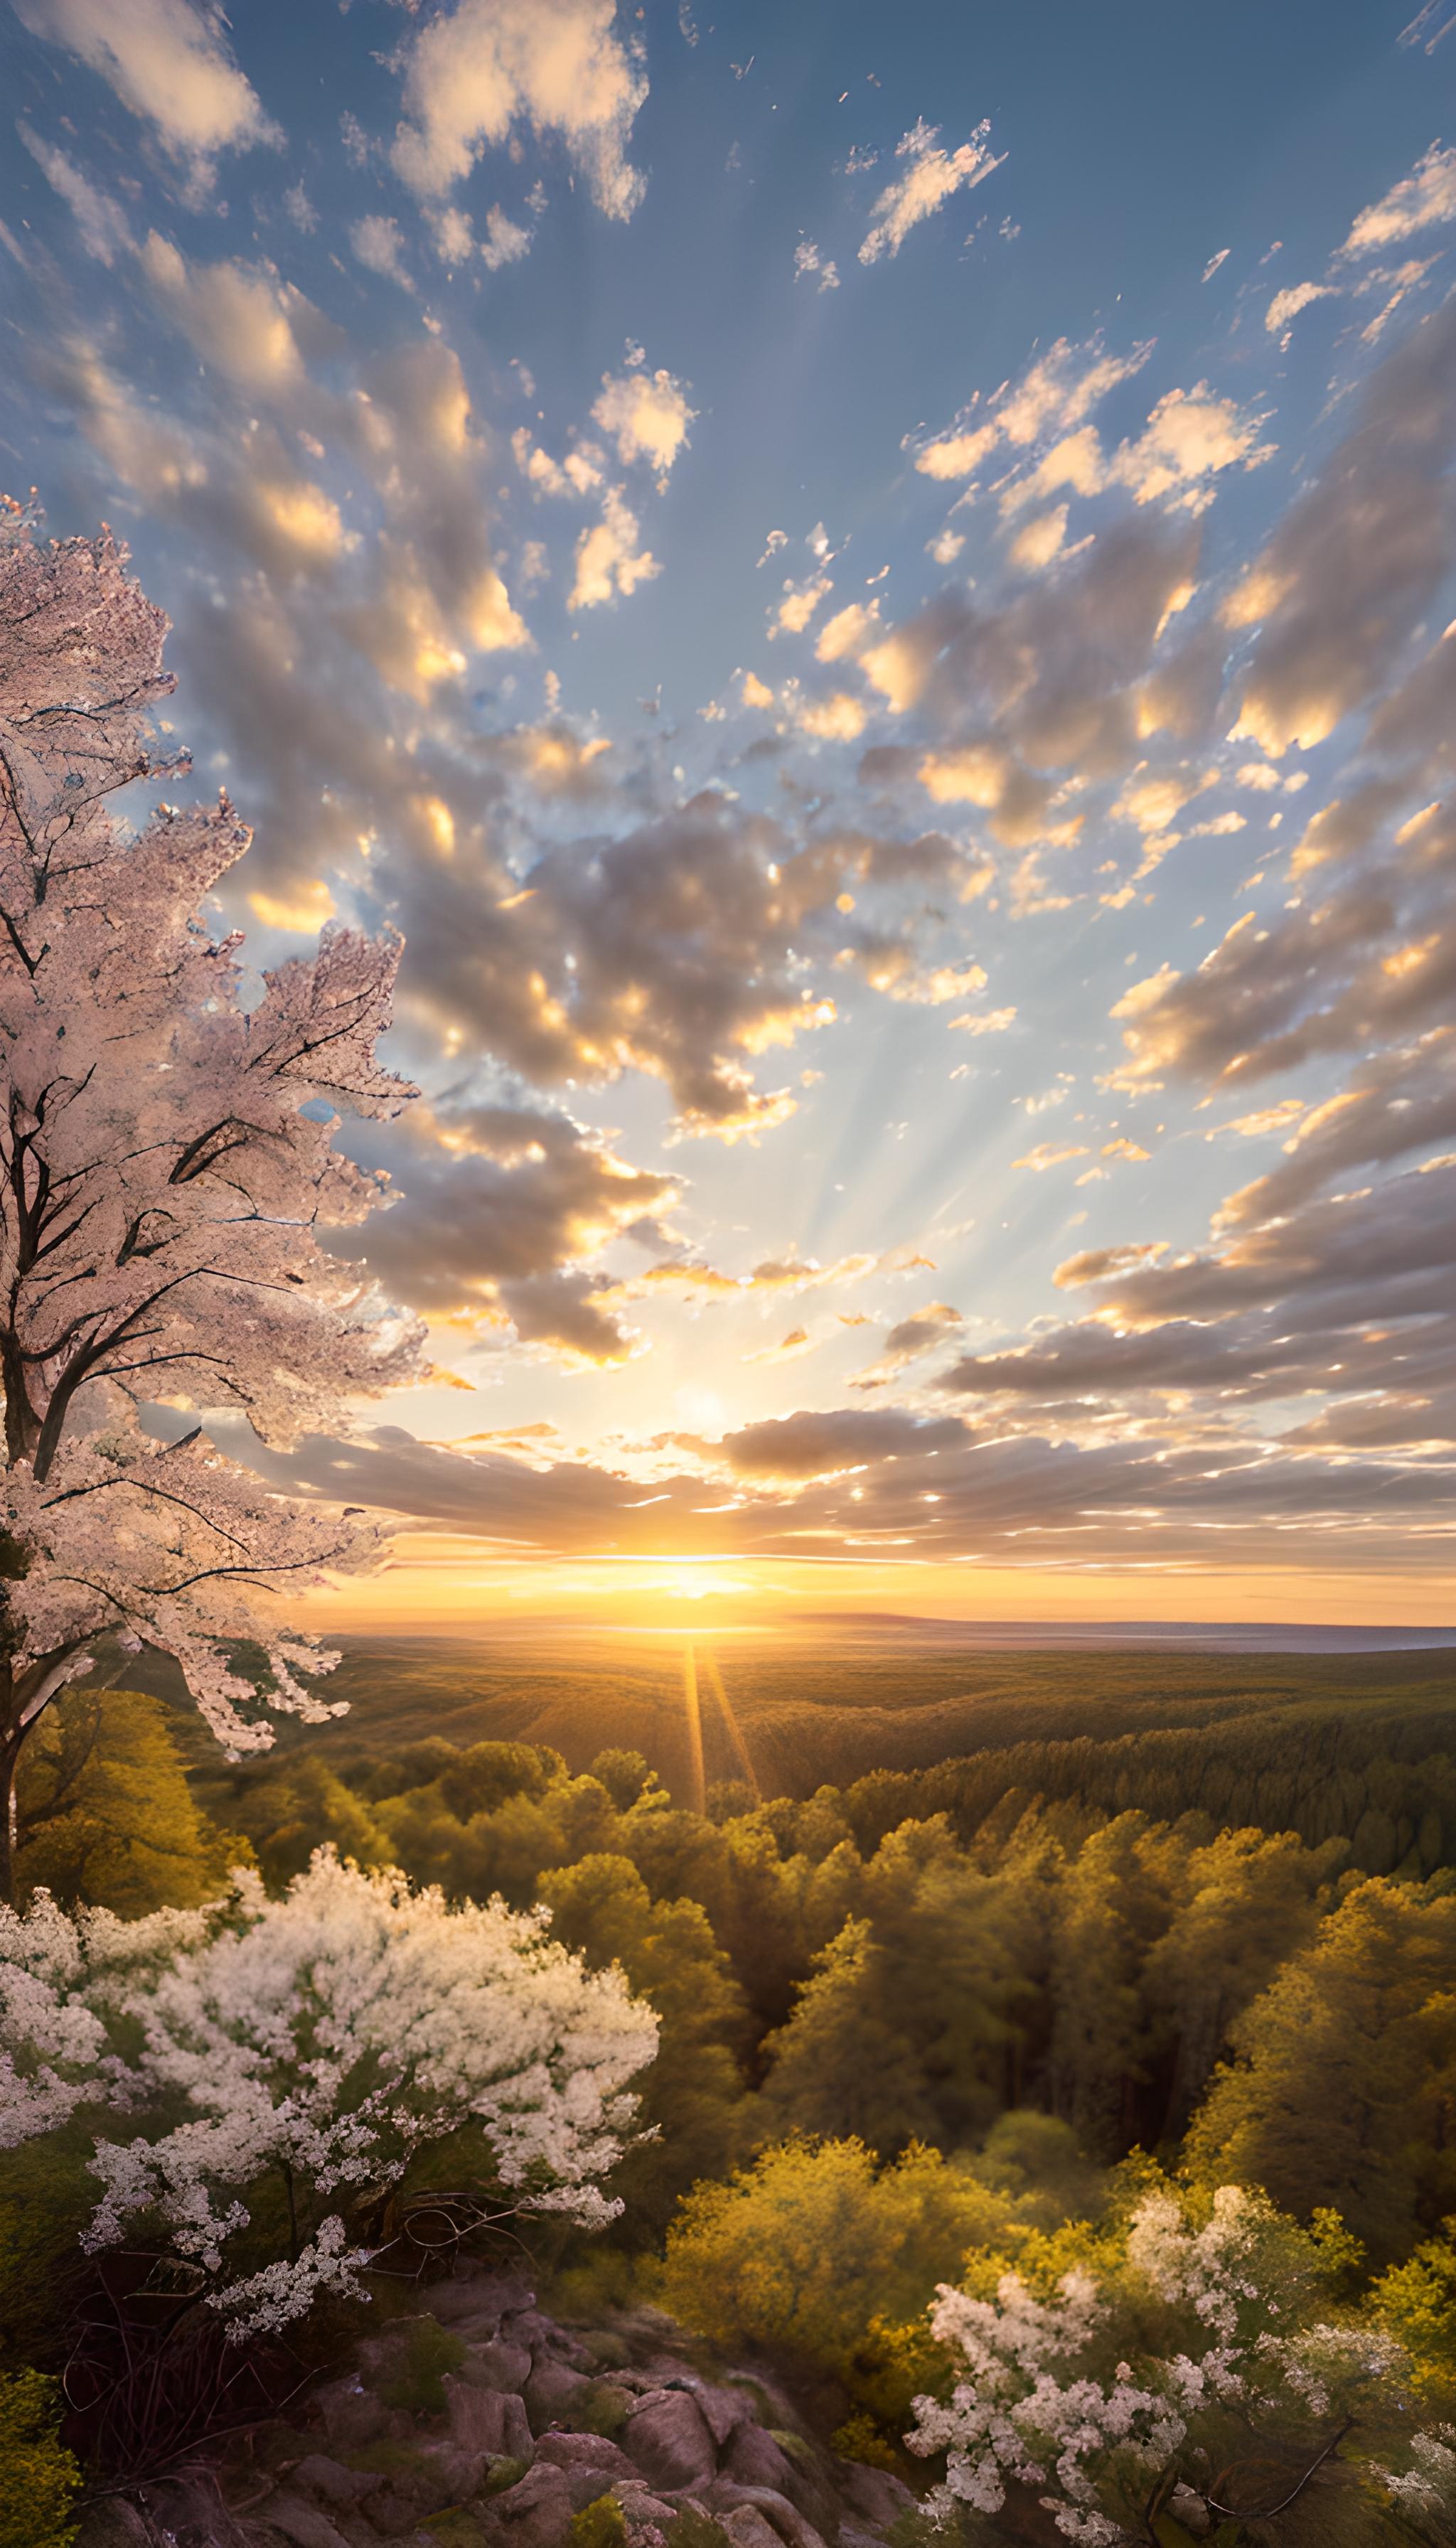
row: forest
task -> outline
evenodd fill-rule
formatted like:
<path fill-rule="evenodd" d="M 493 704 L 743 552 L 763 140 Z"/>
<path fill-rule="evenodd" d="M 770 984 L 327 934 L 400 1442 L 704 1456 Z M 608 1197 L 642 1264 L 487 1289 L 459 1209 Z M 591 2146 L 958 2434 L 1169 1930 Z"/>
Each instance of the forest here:
<path fill-rule="evenodd" d="M 681 1805 L 638 1751 L 606 1747 L 577 1775 L 550 1746 L 429 1737 L 374 1750 L 342 1723 L 278 1755 L 230 1766 L 188 1747 L 180 1713 L 149 1691 L 90 1693 L 81 1682 L 49 1711 L 21 1772 L 17 1863 L 21 1899 L 101 1904 L 132 1922 L 216 1896 L 230 1866 L 254 1866 L 272 1897 L 304 1881 L 321 1847 L 363 1869 L 395 1868 L 448 1902 L 547 1908 L 552 1936 L 599 1972 L 615 1968 L 661 2021 L 657 2055 L 639 2081 L 645 2127 L 610 2179 L 622 2212 L 592 2234 L 543 2218 L 526 2235 L 563 2311 L 660 2308 L 715 2345 L 769 2363 L 843 2455 L 907 2475 L 914 2401 L 952 2395 L 955 2344 L 929 2319 L 939 2286 L 995 2289 L 998 2273 L 1052 2287 L 1069 2262 L 1105 2256 L 1151 2186 L 1199 2214 L 1220 2187 L 1257 2188 L 1285 2241 L 1306 2242 L 1301 2272 L 1353 2324 L 1387 2328 L 1428 2406 L 1456 2385 L 1456 1867 L 1448 1841 L 1454 1764 L 1438 1744 L 1450 1730 L 1434 1691 L 1390 1752 L 1379 1707 L 1361 1732 L 1345 1704 L 1302 1700 L 1300 1741 L 1272 1744 L 1260 1718 L 1008 1748 L 760 1802 L 741 1783 L 714 1786 L 701 1813 Z M 8 2349 L 48 2369 L 62 2344 L 77 2239 L 94 2197 L 87 2110 L 0 2156 L 0 2279 Z M 460 2156 L 450 2138 L 411 2160 L 410 2185 L 442 2182 Z"/>

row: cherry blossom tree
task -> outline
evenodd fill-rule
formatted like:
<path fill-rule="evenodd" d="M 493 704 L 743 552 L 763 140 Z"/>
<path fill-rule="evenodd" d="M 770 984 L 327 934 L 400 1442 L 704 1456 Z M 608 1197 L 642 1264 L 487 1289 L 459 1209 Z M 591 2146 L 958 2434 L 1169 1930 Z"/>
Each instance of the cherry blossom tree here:
<path fill-rule="evenodd" d="M 946 2453 L 946 2478 L 929 2500 L 936 2514 L 1015 2512 L 1016 2534 L 1102 2548 L 1189 2548 L 1199 2539 L 1289 2538 L 1291 2544 L 1387 2538 L 1447 2539 L 1456 2509 L 1456 2440 L 1396 2329 L 1367 2308 L 1357 2315 L 1333 2302 L 1332 2286 L 1360 2251 L 1327 2214 L 1308 2232 L 1255 2192 L 1231 2185 L 1200 2198 L 1154 2182 L 1122 2222 L 1101 2234 L 1080 2224 L 1044 2241 L 1028 2272 L 989 2264 L 976 2287 L 941 2290 L 931 2328 L 960 2365 L 948 2400 L 919 2398 L 908 2447 L 922 2456 Z"/>
<path fill-rule="evenodd" d="M 489 2148 L 491 2191 L 514 2212 L 559 2212 L 592 2229 L 621 2209 L 599 2186 L 632 2135 L 636 2101 L 625 2084 L 655 2057 L 658 2020 L 614 1966 L 596 1973 L 548 1936 L 548 1912 L 512 1913 L 499 1900 L 449 1909 L 437 1888 L 414 1894 L 396 1871 L 366 1875 L 323 1849 L 278 1901 L 240 1869 L 228 1896 L 199 1911 L 166 1910 L 125 1922 L 102 1910 L 67 1916 L 43 1892 L 24 1917 L 0 1905 L 0 2148 L 37 2138 L 87 2106 L 133 2111 L 143 2127 L 125 2139 L 97 2139 L 91 2165 L 104 2190 L 83 2243 L 95 2251 L 136 2234 L 159 2236 L 201 2275 L 208 2299 L 239 2338 L 301 2318 L 324 2289 L 357 2296 L 372 2251 L 359 2227 L 421 2147 L 474 2125 Z"/>
<path fill-rule="evenodd" d="M 360 1172 L 333 1146 L 341 1110 L 379 1118 L 414 1093 L 379 1065 L 375 1046 L 388 1021 L 400 942 L 330 927 L 312 956 L 282 963 L 251 997 L 234 935 L 213 936 L 198 913 L 250 838 L 228 802 L 184 812 L 163 801 L 135 829 L 110 805 L 120 789 L 186 770 L 185 757 L 158 758 L 147 711 L 172 688 L 161 662 L 166 621 L 136 587 L 111 534 L 46 543 L 29 510 L 9 504 L 0 520 L 0 1376 L 6 1425 L 0 1531 L 0 1803 L 10 1797 L 24 1738 L 107 1631 L 175 1656 L 204 1716 L 234 1753 L 272 1741 L 250 1701 L 317 1717 L 329 1712 L 299 1677 L 336 1661 L 282 1627 L 271 1593 L 370 1560 L 375 1541 L 358 1517 L 283 1501 L 210 1443 L 198 1423 L 167 1445 L 138 1419 L 146 1405 L 240 1410 L 270 1445 L 337 1419 L 341 1399 L 385 1391 L 415 1369 L 419 1332 L 317 1242 L 318 1227 L 355 1223 L 383 1199 L 384 1179 Z M 250 1680 L 230 1650 L 244 1639 L 263 1649 L 267 1669 Z M 0 1889 L 9 1890 L 9 1815 L 0 1809 Z"/>

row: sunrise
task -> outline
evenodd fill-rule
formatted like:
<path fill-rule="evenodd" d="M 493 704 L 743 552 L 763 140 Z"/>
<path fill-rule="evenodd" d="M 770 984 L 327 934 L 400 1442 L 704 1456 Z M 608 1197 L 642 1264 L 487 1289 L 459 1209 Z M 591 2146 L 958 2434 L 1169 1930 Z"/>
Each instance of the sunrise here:
<path fill-rule="evenodd" d="M 1456 2529 L 1456 0 L 0 0 L 0 2496 L 2 2548 L 1448 2548 Z"/>

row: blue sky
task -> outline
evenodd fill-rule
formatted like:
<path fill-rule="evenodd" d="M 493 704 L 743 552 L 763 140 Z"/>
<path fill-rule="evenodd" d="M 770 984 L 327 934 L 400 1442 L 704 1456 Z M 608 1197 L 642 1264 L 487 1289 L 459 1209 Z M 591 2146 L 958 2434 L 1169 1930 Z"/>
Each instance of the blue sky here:
<path fill-rule="evenodd" d="M 1456 233 L 1452 8 L 1281 7 L 608 6 L 608 0 L 460 0 L 212 11 L 198 0 L 13 0 L 4 15 L 2 475 L 67 533 L 111 519 L 174 623 L 175 730 L 256 830 L 228 909 L 269 963 L 334 915 L 404 928 L 398 1052 L 426 1098 L 368 1150 L 404 1195 L 367 1241 L 379 1282 L 432 1319 L 441 1382 L 280 1466 L 427 1523 L 408 1599 L 464 1613 L 504 1583 L 609 1585 L 613 1566 L 695 1554 L 783 1598 L 826 1566 L 845 1596 L 945 1607 L 1085 1606 L 1437 1618 L 1450 1609 L 1455 937 L 1447 769 Z"/>

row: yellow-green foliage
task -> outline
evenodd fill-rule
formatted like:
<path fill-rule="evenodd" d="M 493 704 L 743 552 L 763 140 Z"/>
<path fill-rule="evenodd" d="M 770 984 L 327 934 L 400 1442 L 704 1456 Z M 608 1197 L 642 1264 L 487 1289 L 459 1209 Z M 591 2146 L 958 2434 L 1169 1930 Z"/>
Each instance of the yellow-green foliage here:
<path fill-rule="evenodd" d="M 458 2372 L 465 2358 L 466 2346 L 460 2337 L 452 2334 L 432 2319 L 423 2319 L 410 2329 L 405 2345 L 389 2377 L 380 2385 L 379 2394 L 384 2405 L 421 2414 L 442 2414 L 447 2403 L 443 2382 L 445 2374 Z"/>
<path fill-rule="evenodd" d="M 616 2498 L 608 2493 L 596 2499 L 572 2518 L 568 2532 L 569 2548 L 626 2548 L 627 2528 L 624 2512 Z"/>
<path fill-rule="evenodd" d="M 0 2377 L 0 2548 L 68 2548 L 77 2528 L 71 2513 L 81 2477 L 75 2458 L 58 2440 L 59 2401 L 58 2384 L 28 2368 Z"/>
<path fill-rule="evenodd" d="M 1312 1945 L 1290 1958 L 1230 2029 L 1236 2059 L 1220 2069 L 1188 2136 L 1189 2160 L 1204 2180 L 1260 2184 L 1285 2209 L 1307 2215 L 1317 2203 L 1337 2210 L 1378 2262 L 1398 2262 L 1456 2200 L 1456 2154 L 1447 2127 L 1456 2053 L 1456 1893 L 1376 1878 L 1359 1885 L 1323 1923 Z"/>
<path fill-rule="evenodd" d="M 1442 2235 L 1419 2246 L 1406 2263 L 1389 2269 L 1375 2285 L 1371 2296 L 1376 2311 L 1411 2356 L 1417 2390 L 1448 2420 L 1456 2407 L 1456 2222 L 1444 2223 Z"/>
<path fill-rule="evenodd" d="M 942 2281 L 956 2278 L 965 2250 L 1005 2238 L 1015 2220 L 1014 2206 L 979 2183 L 967 2167 L 914 2145 L 897 2162 L 882 2167 L 862 2141 L 850 2138 L 815 2143 L 801 2138 L 772 2147 L 725 2184 L 700 2184 L 685 2198 L 668 2237 L 659 2290 L 668 2309 L 724 2347 L 748 2344 L 845 2376 L 874 2321 L 889 2326 L 919 2319 Z"/>
<path fill-rule="evenodd" d="M 64 1902 L 85 1901 L 133 1918 L 168 1904 L 189 1908 L 218 1893 L 230 1866 L 253 1856 L 245 1841 L 217 1829 L 192 1796 L 166 1705 L 150 1694 L 114 1689 L 95 1693 L 82 1684 L 47 1708 L 22 1753 L 17 1784 L 18 1830 L 17 1886 L 22 1899 L 44 1885 Z"/>

